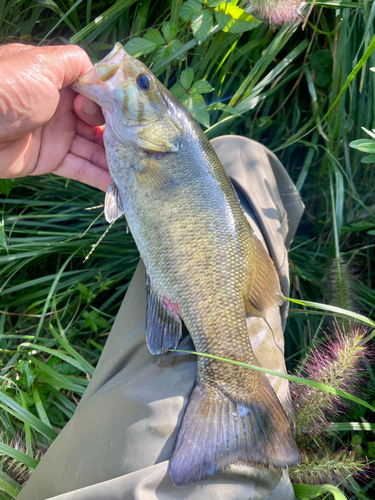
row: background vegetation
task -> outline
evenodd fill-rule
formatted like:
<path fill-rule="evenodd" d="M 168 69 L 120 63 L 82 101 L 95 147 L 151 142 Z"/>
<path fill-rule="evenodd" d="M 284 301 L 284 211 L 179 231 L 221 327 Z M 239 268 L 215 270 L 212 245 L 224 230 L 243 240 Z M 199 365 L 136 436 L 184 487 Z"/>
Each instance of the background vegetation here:
<path fill-rule="evenodd" d="M 146 63 L 200 121 L 210 139 L 223 134 L 239 134 L 260 141 L 278 154 L 301 193 L 307 208 L 290 252 L 291 298 L 335 305 L 370 316 L 375 304 L 374 280 L 375 210 L 374 137 L 365 134 L 374 127 L 375 75 L 369 69 L 375 66 L 374 18 L 375 4 L 367 0 L 355 2 L 329 0 L 312 2 L 304 11 L 305 21 L 274 30 L 248 15 L 241 15 L 213 0 L 111 1 L 10 0 L 0 3 L 0 38 L 2 43 L 62 44 L 77 43 L 87 50 L 94 62 L 100 60 L 117 40 L 126 45 L 126 49 Z M 123 218 L 108 229 L 103 216 L 103 194 L 83 185 L 50 176 L 0 182 L 2 217 L 0 224 L 0 402 L 1 438 L 0 500 L 14 498 L 46 449 L 71 416 L 92 374 L 139 257 Z M 342 409 L 335 424 L 336 412 L 329 414 L 330 428 L 301 442 L 306 452 L 305 468 L 293 477 L 296 483 L 313 483 L 306 470 L 327 470 L 333 473 L 314 477 L 315 482 L 339 486 L 342 493 L 333 486 L 296 486 L 296 493 L 304 498 L 330 494 L 352 498 L 371 498 L 371 468 L 363 468 L 375 458 L 374 413 L 363 404 Z M 322 328 L 333 327 L 330 315 L 302 305 L 292 306 L 286 332 L 286 353 L 288 368 L 313 378 L 312 364 L 334 359 L 332 351 L 323 351 L 319 359 L 306 358 L 310 348 L 323 339 Z M 367 357 L 361 357 L 361 374 L 367 376 L 366 390 L 359 386 L 341 387 L 374 404 L 375 375 Z M 357 331 L 349 321 L 340 319 L 338 328 L 347 333 Z M 332 386 L 336 379 L 323 375 L 319 382 Z M 324 410 L 329 403 L 321 399 L 319 408 Z M 368 341 L 354 345 L 367 349 Z M 352 350 L 348 360 L 359 353 Z"/>

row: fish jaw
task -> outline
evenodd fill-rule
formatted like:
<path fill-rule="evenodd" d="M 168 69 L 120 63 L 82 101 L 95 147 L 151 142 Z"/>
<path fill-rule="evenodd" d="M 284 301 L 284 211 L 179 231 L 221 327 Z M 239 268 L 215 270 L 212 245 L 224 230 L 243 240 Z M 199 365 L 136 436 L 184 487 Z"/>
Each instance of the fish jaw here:
<path fill-rule="evenodd" d="M 95 102 L 105 110 L 113 112 L 113 99 L 112 90 L 123 86 L 127 79 L 126 74 L 119 71 L 123 64 L 127 55 L 120 43 L 116 43 L 114 48 L 103 60 L 98 63 L 86 74 L 78 78 L 71 86 L 74 91 L 81 94 Z"/>

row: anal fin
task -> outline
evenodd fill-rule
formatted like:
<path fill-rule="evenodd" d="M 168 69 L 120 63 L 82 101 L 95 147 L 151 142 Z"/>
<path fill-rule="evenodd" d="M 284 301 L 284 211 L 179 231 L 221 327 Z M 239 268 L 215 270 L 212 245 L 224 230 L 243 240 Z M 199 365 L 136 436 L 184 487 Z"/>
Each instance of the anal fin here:
<path fill-rule="evenodd" d="M 162 297 L 153 290 L 148 278 L 147 293 L 146 333 L 148 348 L 152 354 L 161 354 L 171 349 L 175 349 L 182 335 L 182 322 L 177 305 L 170 302 L 166 297 Z"/>

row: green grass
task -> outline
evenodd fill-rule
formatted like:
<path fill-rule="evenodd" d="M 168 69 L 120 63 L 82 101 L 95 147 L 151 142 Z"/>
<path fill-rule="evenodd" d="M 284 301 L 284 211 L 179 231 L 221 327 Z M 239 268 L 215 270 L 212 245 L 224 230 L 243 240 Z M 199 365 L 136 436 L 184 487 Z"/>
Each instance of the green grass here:
<path fill-rule="evenodd" d="M 204 128 L 209 138 L 224 134 L 239 134 L 260 141 L 276 152 L 301 192 L 307 208 L 290 252 L 291 296 L 297 302 L 291 308 L 286 334 L 286 355 L 289 369 L 293 370 L 306 353 L 312 341 L 321 339 L 321 327 L 331 326 L 330 316 L 300 304 L 300 300 L 328 304 L 345 308 L 343 295 L 333 293 L 343 286 L 332 284 L 332 268 L 340 269 L 335 280 L 350 278 L 350 297 L 353 311 L 370 317 L 375 305 L 374 279 L 375 179 L 373 165 L 360 162 L 366 154 L 348 146 L 351 141 L 368 137 L 360 127 L 372 130 L 375 120 L 375 75 L 368 69 L 375 66 L 373 47 L 375 6 L 373 2 L 316 2 L 304 32 L 299 25 L 272 31 L 263 23 L 243 33 L 224 32 L 218 26 L 200 45 L 193 35 L 190 22 L 178 17 L 182 1 L 165 1 L 163 10 L 150 1 L 121 0 L 117 2 L 45 2 L 12 0 L 0 6 L 0 36 L 2 44 L 18 41 L 37 44 L 78 43 L 87 50 L 93 61 L 100 60 L 117 40 L 141 52 L 140 58 L 154 70 L 163 84 L 170 88 L 184 81 L 187 67 L 194 71 L 194 82 L 205 80 L 215 89 L 188 103 L 198 119 L 209 126 Z M 49 176 L 17 180 L 8 197 L 1 195 L 2 214 L 0 233 L 0 381 L 0 413 L 3 446 L 0 450 L 5 460 L 0 478 L 1 498 L 14 498 L 35 462 L 70 418 L 88 383 L 138 260 L 138 253 L 122 219 L 117 221 L 97 244 L 108 228 L 102 214 L 103 194 L 83 185 Z M 361 454 L 373 460 L 375 453 L 367 430 L 346 427 L 337 429 L 332 445 L 353 449 L 353 439 Z M 344 420 L 356 424 L 375 421 L 372 412 L 363 406 L 352 408 Z M 359 485 L 351 478 L 344 487 L 347 498 L 365 498 L 372 483 Z M 375 393 L 374 373 L 369 365 L 367 394 L 356 394 L 374 406 Z M 169 43 L 151 46 L 146 37 L 150 29 L 156 29 Z M 17 473 L 5 474 L 15 462 L 23 465 Z M 166 31 L 166 22 L 175 29 Z"/>

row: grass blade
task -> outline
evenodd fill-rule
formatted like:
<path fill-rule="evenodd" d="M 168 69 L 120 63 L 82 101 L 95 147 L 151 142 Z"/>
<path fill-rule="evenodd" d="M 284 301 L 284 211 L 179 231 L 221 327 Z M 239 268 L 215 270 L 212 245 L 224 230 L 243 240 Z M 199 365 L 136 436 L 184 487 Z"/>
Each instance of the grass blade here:
<path fill-rule="evenodd" d="M 320 485 L 293 484 L 293 487 L 295 495 L 302 500 L 315 498 L 325 493 L 329 493 L 332 494 L 335 500 L 347 500 L 347 498 L 340 489 L 330 484 Z"/>
<path fill-rule="evenodd" d="M 342 316 L 350 317 L 363 323 L 375 328 L 375 322 L 368 318 L 360 314 L 340 308 L 335 306 L 319 303 L 308 301 L 300 300 L 284 297 L 284 299 L 297 304 L 322 310 L 338 314 Z"/>
<path fill-rule="evenodd" d="M 288 380 L 296 383 L 314 388 L 348 399 L 361 405 L 375 412 L 375 408 L 363 400 L 340 389 L 336 389 L 324 384 L 292 375 L 278 372 L 253 365 L 251 365 L 236 361 L 199 352 L 183 350 L 170 350 L 173 352 L 178 352 L 206 357 L 244 367 L 263 373 Z"/>
<path fill-rule="evenodd" d="M 71 37 L 70 42 L 72 44 L 77 44 L 81 40 L 87 36 L 102 23 L 112 17 L 119 12 L 128 8 L 137 0 L 118 0 L 113 6 L 108 9 L 94 20 L 73 36 Z"/>
<path fill-rule="evenodd" d="M 16 450 L 12 447 L 3 443 L 0 443 L 0 453 L 5 455 L 16 460 L 21 463 L 22 463 L 31 468 L 35 469 L 39 462 L 40 461 L 18 450 Z"/>
<path fill-rule="evenodd" d="M 24 408 L 11 398 L 2 391 L 0 391 L 0 401 L 13 410 L 16 415 L 20 420 L 24 422 L 28 422 L 33 429 L 42 434 L 53 441 L 57 437 L 57 433 L 30 412 Z"/>

